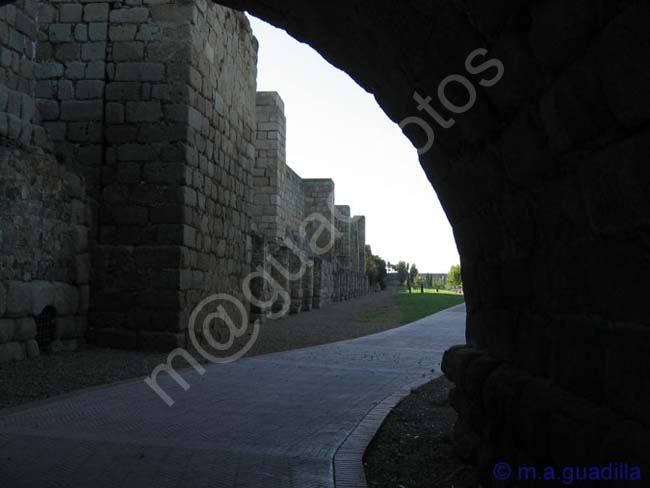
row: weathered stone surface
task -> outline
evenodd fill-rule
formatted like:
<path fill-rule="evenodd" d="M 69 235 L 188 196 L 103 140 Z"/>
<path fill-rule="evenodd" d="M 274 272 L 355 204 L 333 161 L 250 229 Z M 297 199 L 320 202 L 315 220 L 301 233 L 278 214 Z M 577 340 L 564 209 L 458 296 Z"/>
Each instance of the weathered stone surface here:
<path fill-rule="evenodd" d="M 58 314 L 62 316 L 67 316 L 74 315 L 77 313 L 79 305 L 79 293 L 77 287 L 64 283 L 55 283 L 55 306 Z"/>
<path fill-rule="evenodd" d="M 85 285 L 89 283 L 90 279 L 91 269 L 90 254 L 87 253 L 83 254 L 78 254 L 75 258 L 75 284 L 80 285 Z"/>
<path fill-rule="evenodd" d="M 110 347 L 120 349 L 136 349 L 137 345 L 137 339 L 136 332 L 132 330 L 109 328 L 103 328 L 93 332 L 94 337 L 93 341 L 97 344 L 103 347 Z"/>
<path fill-rule="evenodd" d="M 84 16 L 83 18 L 85 22 L 100 22 L 108 20 L 109 5 L 106 3 L 89 3 L 84 6 Z"/>
<path fill-rule="evenodd" d="M 32 308 L 30 315 L 35 316 L 41 314 L 46 307 L 55 305 L 55 287 L 53 283 L 45 281 L 34 281 L 29 284 L 32 295 Z"/>
<path fill-rule="evenodd" d="M 20 318 L 15 320 L 15 328 L 13 340 L 19 342 L 24 342 L 30 340 L 35 339 L 36 335 L 36 325 L 35 320 L 31 317 L 26 317 L 24 318 Z"/>
<path fill-rule="evenodd" d="M 81 21 L 83 6 L 79 4 L 63 4 L 59 10 L 60 20 L 62 22 L 70 22 L 75 23 Z"/>
<path fill-rule="evenodd" d="M 7 289 L 4 283 L 0 283 L 0 318 L 4 316 L 6 314 L 7 304 Z"/>
<path fill-rule="evenodd" d="M 82 345 L 81 341 L 74 339 L 68 340 L 57 340 L 52 342 L 50 346 L 50 352 L 55 353 L 70 352 L 74 352 L 80 349 Z"/>
<path fill-rule="evenodd" d="M 61 103 L 61 119 L 65 121 L 101 121 L 103 117 L 103 103 L 100 101 L 76 101 L 70 100 Z"/>
<path fill-rule="evenodd" d="M 25 347 L 26 357 L 29 358 L 35 358 L 40 356 L 40 348 L 36 340 L 30 340 L 26 342 L 25 343 Z"/>
<path fill-rule="evenodd" d="M 14 337 L 16 328 L 15 319 L 0 319 L 0 344 L 3 344 L 12 341 Z"/>
<path fill-rule="evenodd" d="M 77 83 L 76 88 L 76 95 L 78 99 L 93 99 L 102 98 L 104 93 L 104 82 L 97 80 L 82 80 Z"/>
<path fill-rule="evenodd" d="M 14 317 L 19 317 L 31 314 L 33 307 L 33 299 L 32 290 L 30 284 L 26 282 L 16 281 L 6 282 L 7 290 L 7 296 L 6 315 Z"/>
<path fill-rule="evenodd" d="M 158 82 L 163 80 L 165 66 L 161 63 L 133 62 L 125 62 L 117 65 L 114 79 L 117 81 L 145 81 Z"/>
<path fill-rule="evenodd" d="M 116 23 L 141 23 L 145 21 L 149 15 L 149 9 L 145 7 L 133 7 L 131 8 L 125 8 L 113 10 L 110 13 L 110 21 Z"/>
<path fill-rule="evenodd" d="M 23 344 L 16 342 L 11 342 L 6 344 L 0 344 L 0 363 L 16 361 L 22 361 L 25 357 L 25 348 Z"/>
<path fill-rule="evenodd" d="M 69 316 L 65 317 L 57 317 L 55 321 L 54 337 L 59 340 L 64 340 L 77 339 L 85 337 L 87 329 L 87 320 L 85 317 L 73 316 Z"/>

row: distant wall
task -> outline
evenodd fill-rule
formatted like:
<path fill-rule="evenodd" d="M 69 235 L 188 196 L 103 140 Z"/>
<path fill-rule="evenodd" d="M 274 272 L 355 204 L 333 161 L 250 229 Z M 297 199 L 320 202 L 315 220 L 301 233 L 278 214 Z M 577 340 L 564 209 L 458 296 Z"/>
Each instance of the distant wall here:
<path fill-rule="evenodd" d="M 293 170 L 287 166 L 280 181 L 280 186 L 281 190 L 280 194 L 282 214 L 281 218 L 284 222 L 286 232 L 295 240 L 299 240 L 299 230 L 304 218 L 305 198 L 305 189 L 302 178 Z"/>
<path fill-rule="evenodd" d="M 271 270 L 274 278 L 291 297 L 291 312 L 296 313 L 320 307 L 332 301 L 345 300 L 363 293 L 368 289 L 365 271 L 365 219 L 361 217 L 353 222 L 350 218 L 350 208 L 346 206 L 335 206 L 334 183 L 331 179 L 303 179 L 286 164 L 286 121 L 283 101 L 276 92 L 259 92 L 257 96 L 257 108 L 256 161 L 254 171 L 253 228 L 272 243 L 268 252 L 277 262 L 293 270 L 298 266 L 294 253 L 290 251 L 286 240 L 299 248 L 314 261 L 303 277 L 289 282 L 276 270 Z M 274 308 L 280 309 L 282 305 L 279 299 Z M 316 236 L 315 243 L 310 242 Z"/>

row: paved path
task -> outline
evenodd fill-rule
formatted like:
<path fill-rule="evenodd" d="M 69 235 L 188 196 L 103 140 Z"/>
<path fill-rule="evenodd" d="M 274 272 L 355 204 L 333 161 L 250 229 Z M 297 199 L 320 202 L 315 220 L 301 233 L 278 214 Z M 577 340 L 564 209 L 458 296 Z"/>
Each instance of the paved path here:
<path fill-rule="evenodd" d="M 0 416 L 0 486 L 10 488 L 167 488 L 212 488 L 223 487 L 280 488 L 334 487 L 333 458 L 337 450 L 359 423 L 375 406 L 408 384 L 432 374 L 439 375 L 442 353 L 451 345 L 464 342 L 465 306 L 459 306 L 400 328 L 350 341 L 244 359 L 232 364 L 211 366 L 203 377 L 190 370 L 183 375 L 192 387 L 185 393 L 168 378 L 160 382 L 177 402 L 171 409 L 141 380 L 95 390 L 32 408 Z"/>

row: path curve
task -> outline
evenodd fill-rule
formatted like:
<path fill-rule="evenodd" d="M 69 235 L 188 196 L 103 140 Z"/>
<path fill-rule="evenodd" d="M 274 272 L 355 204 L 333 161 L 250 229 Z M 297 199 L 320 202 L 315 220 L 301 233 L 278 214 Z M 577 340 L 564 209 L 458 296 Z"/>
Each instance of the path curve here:
<path fill-rule="evenodd" d="M 370 417 L 377 419 L 376 410 L 409 385 L 440 374 L 442 355 L 449 346 L 464 342 L 465 309 L 463 304 L 394 330 L 347 341 L 244 359 L 232 364 L 210 366 L 202 377 L 192 370 L 182 373 L 191 388 L 185 393 L 167 377 L 160 384 L 177 402 L 171 409 L 141 380 L 93 390 L 31 408 L 0 415 L 0 479 L 3 486 L 14 488 L 68 487 L 73 488 L 216 488 L 221 487 L 282 488 L 335 487 L 333 457 Z"/>

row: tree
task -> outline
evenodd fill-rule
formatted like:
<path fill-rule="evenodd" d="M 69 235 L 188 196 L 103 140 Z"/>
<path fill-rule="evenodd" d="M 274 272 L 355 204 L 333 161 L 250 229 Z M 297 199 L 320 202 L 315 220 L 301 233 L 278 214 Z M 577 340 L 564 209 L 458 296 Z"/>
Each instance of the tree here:
<path fill-rule="evenodd" d="M 385 261 L 378 256 L 372 254 L 371 246 L 366 245 L 366 270 L 370 286 L 373 287 L 377 284 L 379 284 L 382 290 L 386 288 L 387 266 Z"/>
<path fill-rule="evenodd" d="M 397 274 L 399 283 L 400 285 L 404 285 L 408 277 L 408 267 L 407 263 L 403 261 L 399 261 L 396 267 Z"/>
<path fill-rule="evenodd" d="M 451 267 L 448 277 L 448 283 L 450 287 L 462 288 L 463 284 L 462 281 L 461 265 L 455 265 Z"/>
<path fill-rule="evenodd" d="M 419 277 L 419 272 L 414 262 L 410 267 L 409 272 L 409 276 L 411 283 L 415 283 L 417 278 Z"/>
<path fill-rule="evenodd" d="M 432 284 L 432 288 L 434 288 L 437 290 L 446 288 L 445 287 L 445 285 L 443 281 L 441 280 L 434 280 Z"/>

